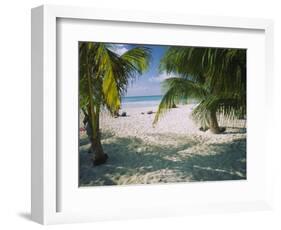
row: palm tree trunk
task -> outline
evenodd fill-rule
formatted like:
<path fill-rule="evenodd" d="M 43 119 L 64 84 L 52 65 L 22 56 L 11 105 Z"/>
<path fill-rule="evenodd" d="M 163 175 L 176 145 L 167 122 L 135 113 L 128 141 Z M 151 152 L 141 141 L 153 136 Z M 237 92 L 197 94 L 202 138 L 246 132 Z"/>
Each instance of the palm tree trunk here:
<path fill-rule="evenodd" d="M 94 154 L 93 159 L 99 159 L 103 158 L 105 154 L 104 153 L 101 143 L 101 137 L 99 123 L 99 111 L 100 113 L 98 106 L 96 106 L 96 110 L 94 116 L 92 120 L 93 135 L 92 136 L 92 149 Z"/>
<path fill-rule="evenodd" d="M 92 159 L 94 165 L 99 165 L 105 163 L 108 157 L 107 154 L 104 153 L 101 142 L 101 135 L 100 131 L 99 118 L 100 110 L 99 106 L 95 106 L 95 111 L 93 114 L 92 112 L 91 121 L 92 134 L 90 138 L 91 144 L 91 149 L 93 154 Z"/>
<path fill-rule="evenodd" d="M 210 114 L 209 127 L 212 133 L 217 134 L 221 133 L 221 131 L 219 127 L 217 119 L 216 112 L 215 110 L 211 111 L 210 110 Z"/>
<path fill-rule="evenodd" d="M 92 130 L 92 134 L 90 138 L 91 142 L 91 147 L 93 154 L 92 160 L 94 165 L 99 165 L 105 163 L 108 157 L 103 151 L 100 135 L 99 122 L 100 105 L 99 103 L 95 104 L 93 98 L 93 91 L 91 77 L 90 67 L 88 59 L 88 54 L 87 57 L 86 61 L 87 65 L 87 76 L 88 80 L 89 100 L 89 105 L 88 109 L 89 119 L 90 126 Z"/>

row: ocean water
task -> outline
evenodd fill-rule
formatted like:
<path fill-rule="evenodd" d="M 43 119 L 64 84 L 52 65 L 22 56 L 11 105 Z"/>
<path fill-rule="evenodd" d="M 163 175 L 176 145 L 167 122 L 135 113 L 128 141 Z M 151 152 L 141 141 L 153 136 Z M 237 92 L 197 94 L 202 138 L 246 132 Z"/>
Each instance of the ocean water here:
<path fill-rule="evenodd" d="M 163 95 L 153 95 L 151 96 L 133 96 L 123 97 L 122 100 L 122 109 L 129 108 L 147 107 L 158 106 L 161 100 L 162 96 Z"/>

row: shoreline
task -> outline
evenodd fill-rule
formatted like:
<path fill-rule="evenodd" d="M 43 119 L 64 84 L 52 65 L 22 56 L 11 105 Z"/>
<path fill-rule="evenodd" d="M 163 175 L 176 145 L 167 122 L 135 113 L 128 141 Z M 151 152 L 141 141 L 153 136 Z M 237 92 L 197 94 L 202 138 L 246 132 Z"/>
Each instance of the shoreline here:
<path fill-rule="evenodd" d="M 104 150 L 109 156 L 108 163 L 97 167 L 92 167 L 87 150 L 89 144 L 85 135 L 79 140 L 84 143 L 79 147 L 80 169 L 80 186 L 84 186 L 136 184 L 166 183 L 200 181 L 229 180 L 246 179 L 246 129 L 243 125 L 245 121 L 241 120 L 235 122 L 235 127 L 227 127 L 226 132 L 218 135 L 211 134 L 209 131 L 205 132 L 200 131 L 199 128 L 190 117 L 194 104 L 180 105 L 176 108 L 172 109 L 165 114 L 153 128 L 152 123 L 158 106 L 124 108 L 121 112 L 126 111 L 126 117 L 113 118 L 107 112 L 103 111 L 100 118 L 100 124 L 102 136 L 102 143 Z M 153 111 L 153 114 L 147 114 L 148 111 Z"/>

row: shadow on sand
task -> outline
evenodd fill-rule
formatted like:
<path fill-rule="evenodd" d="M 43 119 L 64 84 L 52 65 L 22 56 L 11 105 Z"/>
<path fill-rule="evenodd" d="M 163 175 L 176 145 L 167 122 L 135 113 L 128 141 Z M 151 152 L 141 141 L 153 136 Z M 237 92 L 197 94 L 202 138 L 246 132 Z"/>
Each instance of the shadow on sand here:
<path fill-rule="evenodd" d="M 109 156 L 107 163 L 101 166 L 93 167 L 89 160 L 90 156 L 87 152 L 87 144 L 80 145 L 80 156 L 79 154 L 80 173 L 79 178 L 80 186 L 95 185 L 113 185 L 117 184 L 118 178 L 124 176 L 133 176 L 137 174 L 142 175 L 163 170 L 168 170 L 174 172 L 178 176 L 178 182 L 193 181 L 209 181 L 246 179 L 246 138 L 237 139 L 229 143 L 211 144 L 212 154 L 196 154 L 192 153 L 193 147 L 202 143 L 197 143 L 192 139 L 189 140 L 185 135 L 177 146 L 165 146 L 146 144 L 142 139 L 136 138 L 124 138 L 116 137 L 112 138 L 110 142 L 103 142 L 104 150 Z M 169 180 L 165 180 L 165 174 L 162 179 L 160 176 L 159 181 L 152 183 L 158 183 L 169 182 Z M 103 141 L 115 135 L 108 133 L 103 135 Z M 158 138 L 164 138 L 162 135 L 158 134 L 152 134 Z M 188 151 L 188 153 L 183 154 L 181 153 Z"/>

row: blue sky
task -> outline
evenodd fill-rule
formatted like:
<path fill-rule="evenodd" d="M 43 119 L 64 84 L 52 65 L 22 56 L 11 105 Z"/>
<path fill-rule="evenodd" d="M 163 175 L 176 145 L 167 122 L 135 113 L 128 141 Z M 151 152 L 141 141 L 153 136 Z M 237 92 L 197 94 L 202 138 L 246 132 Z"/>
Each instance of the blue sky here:
<path fill-rule="evenodd" d="M 140 76 L 132 83 L 130 83 L 126 96 L 144 96 L 157 95 L 161 95 L 161 82 L 167 78 L 170 77 L 165 73 L 160 73 L 158 67 L 161 59 L 166 50 L 170 47 L 169 46 L 153 45 L 145 45 L 145 46 L 150 48 L 151 50 L 151 56 L 152 54 L 151 62 L 149 68 L 147 72 Z M 127 44 L 112 44 L 114 48 L 114 52 L 119 53 L 117 54 L 122 54 L 137 45 Z"/>

